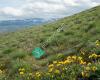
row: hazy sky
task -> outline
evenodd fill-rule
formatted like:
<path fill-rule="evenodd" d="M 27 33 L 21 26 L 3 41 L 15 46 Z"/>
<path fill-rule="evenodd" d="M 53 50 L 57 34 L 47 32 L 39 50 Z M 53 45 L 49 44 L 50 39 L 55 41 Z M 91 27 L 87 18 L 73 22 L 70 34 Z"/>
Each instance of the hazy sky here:
<path fill-rule="evenodd" d="M 79 12 L 81 11 L 95 6 L 100 5 L 100 0 L 0 0 L 0 20 L 15 19 L 21 19 L 36 18 L 43 18 L 47 19 L 50 18 L 55 18 L 64 17 L 70 15 L 74 13 Z"/>

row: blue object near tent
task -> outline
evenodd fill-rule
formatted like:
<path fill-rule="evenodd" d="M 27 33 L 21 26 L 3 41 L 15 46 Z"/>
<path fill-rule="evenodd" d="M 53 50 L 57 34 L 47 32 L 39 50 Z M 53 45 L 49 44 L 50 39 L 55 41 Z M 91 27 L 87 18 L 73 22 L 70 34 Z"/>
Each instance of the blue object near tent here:
<path fill-rule="evenodd" d="M 32 55 L 36 58 L 38 59 L 42 57 L 44 54 L 45 56 L 45 51 L 39 47 L 35 48 L 32 52 Z"/>

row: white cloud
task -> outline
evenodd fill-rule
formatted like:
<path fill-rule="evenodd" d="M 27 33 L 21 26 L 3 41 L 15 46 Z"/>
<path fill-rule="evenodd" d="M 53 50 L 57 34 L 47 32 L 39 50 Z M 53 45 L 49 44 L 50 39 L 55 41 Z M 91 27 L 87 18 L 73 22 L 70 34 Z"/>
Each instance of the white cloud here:
<path fill-rule="evenodd" d="M 18 9 L 11 7 L 5 7 L 0 9 L 0 13 L 2 13 L 6 15 L 18 16 L 22 16 L 23 14 L 21 10 L 19 9 Z"/>
<path fill-rule="evenodd" d="M 48 12 L 46 13 L 50 12 L 53 13 L 51 12 L 56 12 L 60 11 L 58 12 L 65 10 L 66 10 L 65 6 L 61 4 L 57 5 L 59 4 L 49 4 L 45 2 L 37 2 L 33 3 L 30 3 L 24 6 L 23 7 L 24 10 L 31 10 L 33 13 L 34 11 L 37 12 L 38 10 L 39 14 L 41 12 Z"/>
<path fill-rule="evenodd" d="M 82 10 L 92 7 L 99 5 L 100 5 L 100 1 L 96 0 L 92 1 L 94 0 L 21 0 L 21 3 L 23 2 L 23 4 L 20 4 L 21 5 L 16 7 L 12 6 L 5 6 L 2 8 L 0 8 L 0 16 L 4 17 L 7 18 L 5 17 L 12 18 L 29 18 L 36 17 L 40 18 L 38 17 L 42 18 L 40 17 L 44 18 L 59 17 L 70 15 L 70 14 L 75 13 Z M 11 2 L 7 0 L 9 4 Z M 16 1 L 16 5 L 18 0 L 14 0 Z M 74 10 L 75 12 L 72 11 Z"/>
<path fill-rule="evenodd" d="M 83 5 L 83 6 L 88 5 L 86 6 L 93 7 L 98 5 L 100 4 L 96 2 L 91 0 L 80 0 L 79 2 L 80 6 Z"/>
<path fill-rule="evenodd" d="M 65 4 L 65 5 L 70 6 L 78 6 L 80 4 L 76 2 L 78 1 L 76 0 L 63 0 Z"/>
<path fill-rule="evenodd" d="M 93 7 L 99 5 L 100 3 L 94 2 L 98 0 L 93 1 L 91 0 L 63 0 L 67 7 L 68 6 L 80 6 L 87 7 L 85 6 L 89 7 Z"/>

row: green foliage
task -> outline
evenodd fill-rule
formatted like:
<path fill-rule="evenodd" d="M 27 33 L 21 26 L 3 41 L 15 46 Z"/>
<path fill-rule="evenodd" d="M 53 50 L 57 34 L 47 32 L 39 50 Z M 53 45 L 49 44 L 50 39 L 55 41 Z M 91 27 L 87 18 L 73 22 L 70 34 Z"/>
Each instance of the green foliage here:
<path fill-rule="evenodd" d="M 78 56 L 78 53 L 82 48 L 86 50 L 87 54 L 89 52 L 95 51 L 98 54 L 100 54 L 100 50 L 94 45 L 96 40 L 100 39 L 100 5 L 89 10 L 81 12 L 81 13 L 73 15 L 73 16 L 66 17 L 64 18 L 51 23 L 49 23 L 35 27 L 27 28 L 29 29 L 24 29 L 19 31 L 7 33 L 4 33 L 0 34 L 0 64 L 5 64 L 3 68 L 4 69 L 6 68 L 10 70 L 6 72 L 9 75 L 6 75 L 8 80 L 23 80 L 23 79 L 24 78 L 19 78 L 18 75 L 17 70 L 18 72 L 18 68 L 23 67 L 24 67 L 29 73 L 31 68 L 34 71 L 41 70 L 45 70 L 47 66 L 45 66 L 49 63 L 51 63 L 55 60 L 61 60 L 65 58 L 65 56 L 76 54 L 76 52 Z M 34 59 L 34 58 L 32 55 L 32 50 L 37 47 L 41 47 L 42 45 L 48 38 L 53 36 L 55 34 L 54 38 L 49 41 L 51 42 L 47 43 L 46 42 L 46 46 L 44 49 L 47 55 L 39 60 Z M 81 68 L 79 65 L 76 67 L 75 65 L 71 65 L 72 69 L 70 71 L 70 68 L 66 74 L 65 79 L 74 80 L 75 80 L 77 74 L 75 73 L 78 72 L 79 73 Z M 63 23 L 64 30 L 60 32 L 57 32 L 57 30 Z M 4 79 L 5 75 L 1 76 L 0 77 L 1 80 L 7 80 L 6 79 Z M 100 75 L 99 69 L 96 73 L 97 76 Z M 48 76 L 45 76 L 45 79 L 42 80 L 47 80 Z M 59 78 L 58 76 L 57 80 L 61 80 L 60 76 Z M 33 78 L 29 80 L 34 80 Z M 39 46 L 40 44 L 41 44 L 41 46 Z M 28 79 L 24 79 L 25 80 L 27 80 Z M 92 73 L 91 76 L 93 75 Z M 75 66 L 76 68 L 74 68 Z M 69 74 L 70 72 L 70 76 Z M 91 50 L 92 49 L 94 50 Z"/>
<path fill-rule="evenodd" d="M 5 54 L 9 54 L 13 52 L 13 49 L 9 48 L 10 49 L 6 49 L 2 52 Z"/>
<path fill-rule="evenodd" d="M 16 52 L 11 54 L 11 57 L 14 59 L 19 59 L 17 58 L 21 59 L 24 58 L 27 54 L 25 51 L 19 50 L 17 51 Z"/>

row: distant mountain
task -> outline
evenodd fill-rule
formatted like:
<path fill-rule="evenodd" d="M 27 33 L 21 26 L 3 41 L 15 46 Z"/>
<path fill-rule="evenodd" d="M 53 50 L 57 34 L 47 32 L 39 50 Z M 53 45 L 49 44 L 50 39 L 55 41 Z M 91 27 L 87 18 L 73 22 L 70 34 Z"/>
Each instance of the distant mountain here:
<path fill-rule="evenodd" d="M 46 20 L 42 18 L 33 18 L 31 19 L 16 20 L 8 20 L 0 21 L 0 32 L 11 31 L 21 28 L 29 27 L 30 26 L 37 25 L 47 22 L 52 21 L 50 20 Z M 52 20 L 54 20 L 53 18 Z"/>

